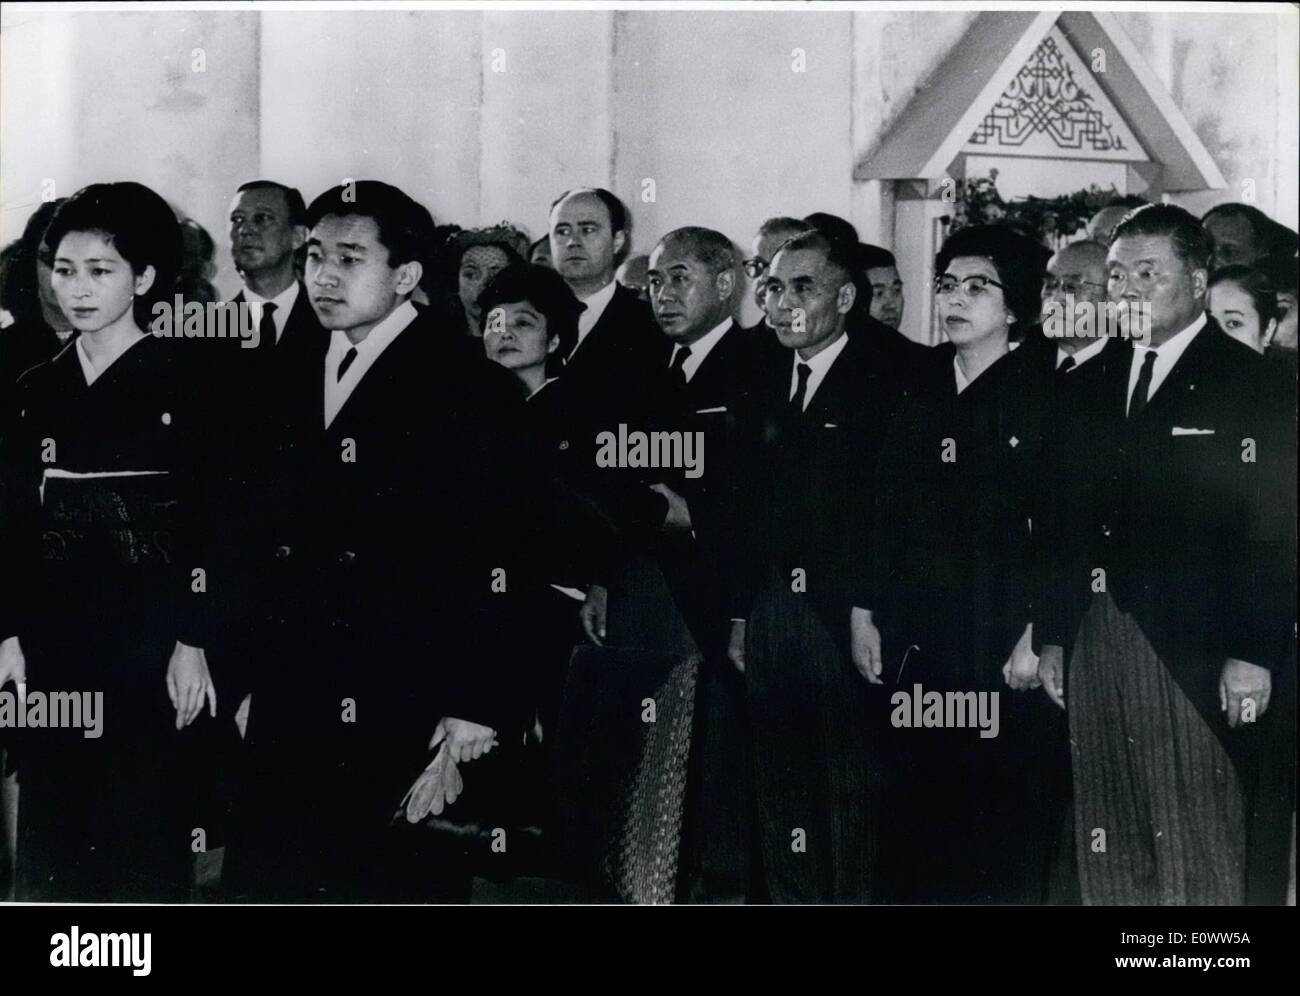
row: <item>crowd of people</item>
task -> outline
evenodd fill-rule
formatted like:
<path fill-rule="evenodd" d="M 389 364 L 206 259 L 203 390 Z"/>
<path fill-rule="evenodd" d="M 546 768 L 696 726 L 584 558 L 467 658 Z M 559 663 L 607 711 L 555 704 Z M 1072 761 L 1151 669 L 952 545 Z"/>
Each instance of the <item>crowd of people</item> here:
<path fill-rule="evenodd" d="M 496 797 L 490 824 L 540 824 L 546 874 L 608 899 L 597 865 L 556 841 L 557 810 L 614 803 L 559 792 L 552 774 L 575 747 L 565 681 L 577 646 L 658 651 L 698 664 L 677 898 L 697 902 L 1221 904 L 1294 902 L 1296 234 L 1247 204 L 1221 204 L 1199 219 L 1178 206 L 1125 199 L 1098 212 L 1081 239 L 1051 249 L 1009 224 L 954 230 L 934 260 L 934 288 L 904 287 L 895 258 L 832 214 L 767 219 L 744 254 L 720 231 L 683 226 L 634 256 L 627 206 L 604 188 L 575 187 L 553 201 L 541 239 L 510 223 L 460 230 L 388 183 L 351 180 L 307 202 L 292 185 L 255 179 L 232 193 L 228 240 L 254 339 L 150 334 L 159 303 L 215 300 L 212 238 L 140 183 L 98 183 L 39 209 L 4 258 L 0 360 L 0 686 L 20 704 L 86 691 L 103 694 L 100 732 L 33 718 L 0 732 L 20 784 L 14 897 L 34 901 L 172 901 L 195 897 L 195 853 L 224 848 L 218 898 L 239 901 L 467 901 L 474 864 L 431 828 Z M 1080 337 L 1055 333 L 1048 314 L 1119 305 L 1117 322 Z M 930 293 L 941 345 L 920 345 L 897 330 Z M 651 455 L 600 441 L 647 437 Z M 751 328 L 735 318 L 750 299 L 763 315 Z M 413 785 L 421 819 L 399 814 Z"/>

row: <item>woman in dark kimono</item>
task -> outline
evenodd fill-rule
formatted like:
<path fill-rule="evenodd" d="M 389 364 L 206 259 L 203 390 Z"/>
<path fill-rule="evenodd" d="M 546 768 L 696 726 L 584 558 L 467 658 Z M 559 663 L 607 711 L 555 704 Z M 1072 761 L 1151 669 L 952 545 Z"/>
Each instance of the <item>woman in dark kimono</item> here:
<path fill-rule="evenodd" d="M 197 384 L 187 371 L 189 341 L 155 337 L 145 333 L 154 300 L 169 300 L 181 253 L 177 218 L 158 195 L 137 183 L 87 186 L 67 201 L 51 221 L 44 243 L 57 301 L 80 335 L 52 359 L 28 371 L 5 397 L 0 528 L 0 686 L 25 686 L 28 722 L 21 741 L 17 898 L 34 901 L 162 901 L 188 898 L 188 860 L 205 844 L 204 828 L 188 818 L 182 768 L 197 730 L 189 728 L 205 707 L 215 712 L 215 694 L 203 651 L 206 581 L 196 531 L 197 467 L 203 465 Z M 33 702 L 54 702 L 56 693 L 73 693 L 81 703 L 80 728 L 45 728 L 31 723 Z"/>
<path fill-rule="evenodd" d="M 935 349 L 927 387 L 896 417 L 881 455 L 868 614 L 854 609 L 855 656 L 867 628 L 883 645 L 878 661 L 894 707 L 886 735 L 892 765 L 880 864 L 894 902 L 1038 902 L 1041 888 L 1037 770 L 1041 718 L 1049 715 L 1046 697 L 1028 690 L 1036 681 L 1029 629 L 1037 578 L 1032 540 L 1050 414 L 1049 373 L 1027 348 L 1011 350 L 1011 339 L 1038 314 L 1042 252 L 1009 230 L 984 225 L 953 234 L 936 258 L 937 314 L 950 341 Z M 916 726 L 921 709 L 912 699 L 931 693 L 973 693 L 963 728 Z"/>
<path fill-rule="evenodd" d="M 515 374 L 527 399 L 520 431 L 527 434 L 530 465 L 527 477 L 537 487 L 535 507 L 521 510 L 520 570 L 528 580 L 526 600 L 525 657 L 536 669 L 522 685 L 529 690 L 525 713 L 529 726 L 537 716 L 544 738 L 555 726 L 567 661 L 574 646 L 584 641 L 578 617 L 582 589 L 591 581 L 591 569 L 584 557 L 598 547 L 599 526 L 580 485 L 586 451 L 578 439 L 573 407 L 564 384 L 561 359 L 577 340 L 577 318 L 582 306 L 556 271 L 532 264 L 516 263 L 491 278 L 478 299 L 486 357 Z"/>

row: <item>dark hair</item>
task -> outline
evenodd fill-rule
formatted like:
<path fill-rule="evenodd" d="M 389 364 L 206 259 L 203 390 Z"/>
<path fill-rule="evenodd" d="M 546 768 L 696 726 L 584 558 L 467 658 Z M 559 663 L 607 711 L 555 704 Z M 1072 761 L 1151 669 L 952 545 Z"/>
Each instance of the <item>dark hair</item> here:
<path fill-rule="evenodd" d="M 1217 269 L 1211 274 L 1208 284 L 1210 288 L 1222 283 L 1230 283 L 1237 286 L 1249 295 L 1260 320 L 1261 330 L 1268 325 L 1269 321 L 1280 317 L 1276 288 L 1266 272 L 1243 265 L 1231 265 Z"/>
<path fill-rule="evenodd" d="M 610 217 L 611 233 L 625 232 L 624 247 L 615 254 L 615 264 L 621 263 L 631 251 L 631 219 L 626 207 L 620 199 L 607 189 L 595 187 L 579 187 L 568 190 L 555 199 L 550 206 L 548 217 L 554 213 L 556 207 L 569 196 L 578 193 L 589 193 L 595 195 L 605 206 Z"/>
<path fill-rule="evenodd" d="M 806 217 L 804 221 L 829 239 L 846 242 L 856 246 L 859 242 L 859 236 L 855 227 L 845 219 L 836 215 L 824 212 L 814 212 Z"/>
<path fill-rule="evenodd" d="M 333 187 L 316 198 L 307 209 L 306 223 L 309 228 L 315 228 L 325 216 L 347 217 L 352 216 L 369 217 L 376 223 L 379 241 L 388 249 L 390 268 L 414 261 L 426 267 L 432 263 L 434 219 L 426 208 L 397 187 L 379 181 L 359 180 Z"/>
<path fill-rule="evenodd" d="M 1277 293 L 1294 295 L 1297 291 L 1297 284 L 1300 277 L 1300 264 L 1295 256 L 1272 255 L 1257 263 L 1255 267 L 1267 274 Z"/>
<path fill-rule="evenodd" d="M 174 211 L 161 196 L 141 183 L 125 182 L 92 184 L 78 191 L 57 209 L 44 235 L 41 251 L 42 258 L 51 265 L 61 243 L 69 233 L 92 232 L 105 236 L 138 277 L 148 267 L 153 266 L 155 278 L 149 290 L 135 299 L 134 314 L 137 323 L 144 329 L 150 321 L 153 303 L 172 297 L 180 270 L 183 253 L 180 225 Z"/>
<path fill-rule="evenodd" d="M 533 242 L 529 245 L 528 250 L 529 261 L 531 261 L 531 257 L 540 247 L 545 246 L 549 247 L 549 235 L 544 235 Z"/>
<path fill-rule="evenodd" d="M 493 275 L 480 294 L 478 300 L 481 328 L 485 331 L 490 311 L 501 305 L 527 301 L 547 319 L 547 336 L 558 336 L 560 345 L 548 358 L 546 373 L 555 376 L 563 366 L 563 359 L 572 349 L 578 338 L 578 317 L 583 307 L 563 278 L 553 269 L 526 262 L 516 262 Z"/>
<path fill-rule="evenodd" d="M 1150 204 L 1138 208 L 1129 214 L 1116 226 L 1111 241 L 1111 246 L 1121 237 L 1153 237 L 1164 236 L 1170 238 L 1175 253 L 1189 269 L 1208 270 L 1212 253 L 1212 243 L 1210 237 L 1195 216 L 1181 207 L 1170 204 Z"/>
<path fill-rule="evenodd" d="M 943 275 L 952 260 L 961 257 L 977 257 L 989 260 L 997 273 L 1007 307 L 1016 320 L 1011 332 L 1013 340 L 1023 334 L 1026 327 L 1037 321 L 1041 311 L 1041 290 L 1047 262 L 1052 254 L 1044 246 L 1003 225 L 992 224 L 966 227 L 954 232 L 945 242 L 935 258 L 934 274 Z"/>
<path fill-rule="evenodd" d="M 1119 195 L 1109 199 L 1104 206 L 1105 208 L 1120 207 L 1135 208 L 1143 206 L 1151 202 L 1146 199 L 1136 195 Z"/>
<path fill-rule="evenodd" d="M 874 268 L 897 267 L 896 259 L 893 253 L 882 247 L 866 243 L 859 243 L 860 268 L 864 271 Z"/>
<path fill-rule="evenodd" d="M 51 219 L 67 198 L 41 203 L 29 218 L 20 238 L 6 247 L 7 258 L 2 281 L 0 281 L 0 303 L 20 322 L 36 322 L 42 319 L 37 263 L 41 258 L 42 239 Z"/>
<path fill-rule="evenodd" d="M 846 281 L 852 283 L 855 289 L 855 300 L 845 319 L 853 322 L 868 311 L 871 296 L 870 287 L 858 265 L 857 242 L 850 243 L 836 239 L 814 228 L 793 236 L 782 244 L 777 253 L 809 250 L 821 253 L 829 264 L 842 273 Z"/>
<path fill-rule="evenodd" d="M 271 180 L 257 179 L 240 184 L 237 188 L 236 193 L 252 190 L 269 189 L 281 191 L 287 206 L 289 224 L 293 226 L 308 226 L 307 210 L 302 193 L 298 189 Z"/>
<path fill-rule="evenodd" d="M 789 216 L 776 216 L 763 221 L 757 232 L 759 238 L 766 238 L 781 232 L 787 232 L 793 235 L 803 232 L 815 227 L 808 222 Z"/>
<path fill-rule="evenodd" d="M 718 231 L 696 226 L 687 226 L 670 231 L 659 240 L 658 246 L 664 246 L 671 242 L 679 243 L 687 247 L 690 254 L 715 274 L 724 271 L 735 271 L 737 264 L 738 254 L 731 240 Z"/>
<path fill-rule="evenodd" d="M 1202 226 L 1214 217 L 1234 217 L 1244 219 L 1251 227 L 1258 258 L 1275 255 L 1295 255 L 1300 244 L 1300 238 L 1295 231 L 1275 221 L 1263 212 L 1250 205 L 1229 201 L 1209 209 L 1201 218 Z"/>

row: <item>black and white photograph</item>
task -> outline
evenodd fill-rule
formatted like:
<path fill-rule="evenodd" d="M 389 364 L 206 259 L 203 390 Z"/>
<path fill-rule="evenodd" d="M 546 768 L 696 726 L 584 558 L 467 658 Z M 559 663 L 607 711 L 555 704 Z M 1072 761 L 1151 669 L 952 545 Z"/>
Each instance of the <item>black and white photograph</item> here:
<path fill-rule="evenodd" d="M 987 908 L 1295 906 L 1297 338 L 1300 206 L 1300 7 L 1291 3 L 619 3 L 4 3 L 0 14 L 0 898 L 15 922 L 39 905 L 252 906 L 856 905 L 891 908 L 896 927 L 942 905 L 971 923 Z M 1139 965 L 1249 967 L 1248 938 L 1177 933 L 1210 921 L 1131 914 L 1103 952 Z M 147 951 L 66 916 L 35 962 L 149 972 Z"/>

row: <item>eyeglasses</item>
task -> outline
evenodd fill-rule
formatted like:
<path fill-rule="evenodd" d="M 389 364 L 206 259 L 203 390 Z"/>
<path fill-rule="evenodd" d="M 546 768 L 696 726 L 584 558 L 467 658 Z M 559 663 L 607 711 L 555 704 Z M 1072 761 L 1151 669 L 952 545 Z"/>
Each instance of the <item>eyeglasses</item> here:
<path fill-rule="evenodd" d="M 1060 281 L 1052 277 L 1048 277 L 1043 280 L 1042 294 L 1046 295 L 1055 293 L 1059 290 L 1068 295 L 1077 295 L 1083 286 L 1091 286 L 1105 289 L 1106 285 L 1102 283 L 1067 278 Z"/>
<path fill-rule="evenodd" d="M 990 278 L 980 275 L 972 275 L 961 279 L 949 274 L 943 274 L 935 276 L 934 285 L 936 294 L 951 295 L 960 287 L 966 297 L 977 297 L 986 292 L 989 286 L 1003 288 L 1002 284 Z"/>
<path fill-rule="evenodd" d="M 753 279 L 760 277 L 769 267 L 769 261 L 759 256 L 755 256 L 744 260 L 742 265 L 747 276 Z"/>

